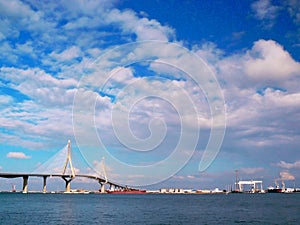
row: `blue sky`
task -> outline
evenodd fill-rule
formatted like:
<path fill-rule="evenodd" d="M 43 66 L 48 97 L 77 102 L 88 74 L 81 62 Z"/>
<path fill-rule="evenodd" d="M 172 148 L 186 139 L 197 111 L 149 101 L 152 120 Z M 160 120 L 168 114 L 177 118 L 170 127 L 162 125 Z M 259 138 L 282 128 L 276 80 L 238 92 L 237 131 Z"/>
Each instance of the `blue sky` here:
<path fill-rule="evenodd" d="M 100 171 L 100 160 L 105 156 L 108 178 L 119 182 L 132 185 L 177 186 L 195 188 L 221 188 L 234 183 L 234 170 L 238 169 L 241 179 L 263 179 L 265 186 L 272 185 L 275 178 L 282 178 L 291 186 L 300 179 L 300 87 L 300 6 L 298 1 L 289 0 L 281 1 L 264 0 L 236 2 L 232 0 L 216 1 L 170 1 L 129 1 L 123 0 L 42 2 L 38 1 L 0 1 L 0 140 L 0 172 L 34 171 L 41 165 L 50 165 L 48 159 L 61 162 L 63 168 L 64 159 L 58 152 L 65 147 L 67 140 L 71 138 L 77 172 L 91 173 L 89 166 Z M 59 165 L 55 161 L 49 169 L 58 170 L 53 165 Z M 56 154 L 60 156 L 56 159 L 50 158 Z"/>

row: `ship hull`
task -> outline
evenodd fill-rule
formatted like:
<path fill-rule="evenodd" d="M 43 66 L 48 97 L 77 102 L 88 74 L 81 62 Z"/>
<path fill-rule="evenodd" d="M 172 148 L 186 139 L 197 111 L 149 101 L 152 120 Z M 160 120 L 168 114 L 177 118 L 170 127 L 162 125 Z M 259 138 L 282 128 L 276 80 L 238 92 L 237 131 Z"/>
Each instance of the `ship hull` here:
<path fill-rule="evenodd" d="M 114 190 L 116 191 L 107 190 L 107 193 L 110 194 L 146 194 L 146 190 Z"/>
<path fill-rule="evenodd" d="M 270 193 L 282 193 L 282 189 L 280 188 L 275 188 L 273 189 L 268 189 L 267 192 Z"/>

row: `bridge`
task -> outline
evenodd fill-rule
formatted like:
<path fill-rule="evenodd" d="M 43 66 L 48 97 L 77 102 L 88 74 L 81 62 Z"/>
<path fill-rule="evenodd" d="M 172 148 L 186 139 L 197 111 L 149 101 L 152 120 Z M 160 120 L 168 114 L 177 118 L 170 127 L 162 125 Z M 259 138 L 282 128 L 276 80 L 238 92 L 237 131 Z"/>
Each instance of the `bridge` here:
<path fill-rule="evenodd" d="M 42 177 L 43 179 L 43 193 L 47 193 L 47 178 L 52 177 L 58 177 L 62 178 L 65 182 L 65 193 L 71 193 L 71 181 L 72 181 L 77 177 L 86 178 L 98 181 L 101 187 L 100 188 L 100 193 L 106 193 L 105 186 L 105 185 L 109 185 L 109 189 L 128 190 L 134 190 L 134 188 L 128 188 L 126 184 L 126 186 L 115 183 L 108 180 L 105 173 L 105 168 L 104 171 L 105 176 L 104 178 L 100 176 L 95 175 L 81 174 L 76 174 L 73 166 L 71 154 L 71 143 L 69 139 L 68 144 L 68 151 L 66 159 L 66 161 L 63 168 L 62 173 L 58 174 L 59 173 L 0 173 L 0 177 L 3 178 L 18 178 L 22 177 L 23 179 L 23 193 L 28 193 L 28 178 L 31 177 Z M 71 174 L 66 174 L 66 171 L 69 164 L 71 170 Z"/>

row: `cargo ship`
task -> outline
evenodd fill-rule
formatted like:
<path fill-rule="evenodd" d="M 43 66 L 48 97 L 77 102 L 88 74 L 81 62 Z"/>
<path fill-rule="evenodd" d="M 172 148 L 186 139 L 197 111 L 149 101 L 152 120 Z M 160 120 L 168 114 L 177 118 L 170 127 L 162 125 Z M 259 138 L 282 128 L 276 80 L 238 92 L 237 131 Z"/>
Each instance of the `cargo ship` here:
<path fill-rule="evenodd" d="M 285 192 L 285 184 L 283 180 L 281 180 L 282 184 L 282 188 L 279 187 L 278 180 L 280 179 L 275 179 L 275 188 L 273 187 L 268 187 L 267 192 L 270 193 L 280 193 Z"/>
<path fill-rule="evenodd" d="M 268 193 L 282 193 L 282 188 L 277 187 L 273 188 L 275 187 L 269 187 L 267 190 Z"/>

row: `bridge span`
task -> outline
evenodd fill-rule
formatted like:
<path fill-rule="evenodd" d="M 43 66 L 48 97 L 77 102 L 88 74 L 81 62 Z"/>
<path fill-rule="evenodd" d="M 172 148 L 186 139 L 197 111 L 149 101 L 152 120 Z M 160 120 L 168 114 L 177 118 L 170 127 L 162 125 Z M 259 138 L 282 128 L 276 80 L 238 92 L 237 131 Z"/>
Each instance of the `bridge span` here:
<path fill-rule="evenodd" d="M 70 185 L 72 180 L 73 180 L 77 177 L 86 178 L 90 179 L 97 180 L 101 186 L 100 191 L 101 193 L 105 193 L 105 185 L 109 185 L 109 189 L 113 188 L 118 189 L 128 189 L 128 187 L 108 181 L 108 180 L 99 176 L 84 174 L 76 174 L 75 176 L 64 174 L 45 174 L 25 173 L 0 173 L 0 177 L 3 178 L 18 178 L 22 177 L 23 179 L 23 193 L 28 193 L 28 178 L 31 177 L 43 177 L 43 192 L 46 193 L 47 189 L 46 190 L 47 182 L 47 178 L 50 177 L 61 177 L 65 182 L 65 192 L 70 193 L 71 191 L 71 187 Z"/>
<path fill-rule="evenodd" d="M 100 186 L 100 191 L 101 193 L 105 193 L 105 185 L 109 185 L 109 189 L 116 189 L 123 190 L 125 189 L 130 190 L 134 190 L 134 188 L 130 188 L 126 185 L 121 185 L 114 182 L 109 181 L 106 176 L 106 174 L 105 174 L 105 178 L 95 175 L 83 174 L 76 174 L 73 165 L 71 155 L 71 143 L 69 139 L 68 143 L 67 148 L 68 146 L 68 151 L 65 163 L 61 174 L 55 173 L 0 173 L 0 177 L 3 178 L 18 178 L 22 177 L 23 179 L 23 193 L 28 193 L 28 178 L 31 177 L 43 177 L 43 192 L 46 193 L 47 189 L 46 190 L 47 184 L 47 178 L 50 177 L 58 177 L 62 178 L 65 182 L 65 192 L 70 194 L 71 190 L 71 181 L 75 179 L 77 177 L 86 178 L 96 180 L 98 181 L 101 187 Z M 66 174 L 66 170 L 68 165 L 69 165 L 71 172 L 71 174 Z M 104 173 L 105 173 L 105 169 L 104 168 Z"/>

